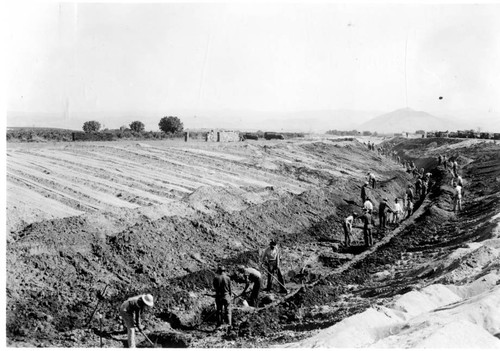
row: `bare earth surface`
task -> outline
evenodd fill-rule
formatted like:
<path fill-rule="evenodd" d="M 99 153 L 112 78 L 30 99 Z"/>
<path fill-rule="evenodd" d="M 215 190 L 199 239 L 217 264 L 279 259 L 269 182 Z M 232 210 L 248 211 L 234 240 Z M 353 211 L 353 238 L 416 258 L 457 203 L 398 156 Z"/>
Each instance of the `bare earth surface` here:
<path fill-rule="evenodd" d="M 459 139 L 394 139 L 383 143 L 433 174 L 431 192 L 419 200 L 414 215 L 384 231 L 374 229 L 375 247 L 364 248 L 361 228 L 355 228 L 353 247 L 344 248 L 341 220 L 354 210 L 361 214 L 360 188 L 370 170 L 379 181 L 370 194 L 376 208 L 385 195 L 392 203 L 414 179 L 395 160 L 368 150 L 361 140 L 314 138 L 279 141 L 251 141 L 232 143 L 153 141 L 9 144 L 7 150 L 7 346 L 72 347 L 123 347 L 126 343 L 116 308 L 133 294 L 149 292 L 155 296 L 155 307 L 144 316 L 144 328 L 156 347 L 398 347 L 402 348 L 463 347 L 500 348 L 500 145 L 479 140 Z M 260 308 L 243 307 L 240 300 L 235 300 L 232 329 L 215 330 L 213 298 L 209 297 L 213 273 L 219 263 L 233 270 L 239 263 L 258 268 L 258 258 L 272 237 L 279 240 L 283 253 L 283 269 L 289 294 L 262 293 Z M 464 211 L 452 212 L 451 173 L 435 161 L 438 153 L 457 158 L 465 183 Z M 142 336 L 138 335 L 139 347 L 152 347 Z M 237 293 L 243 288 L 234 275 Z"/>

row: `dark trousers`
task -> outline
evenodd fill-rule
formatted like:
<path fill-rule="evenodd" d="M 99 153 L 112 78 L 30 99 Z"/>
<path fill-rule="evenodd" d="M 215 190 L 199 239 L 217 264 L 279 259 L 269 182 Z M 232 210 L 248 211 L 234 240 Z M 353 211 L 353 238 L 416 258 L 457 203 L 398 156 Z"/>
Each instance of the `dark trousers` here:
<path fill-rule="evenodd" d="M 216 303 L 216 308 L 217 326 L 218 326 L 222 325 L 225 321 L 228 325 L 231 325 L 231 318 L 232 320 L 231 312 L 231 308 L 230 297 L 226 296 L 227 297 L 217 297 L 215 301 Z"/>
<path fill-rule="evenodd" d="M 375 184 L 376 180 L 375 179 L 371 179 L 371 185 L 373 189 L 375 188 Z"/>
<path fill-rule="evenodd" d="M 280 284 L 280 290 L 284 290 L 285 283 L 280 269 L 276 262 L 271 262 L 266 265 L 268 267 L 266 267 L 268 271 L 267 278 L 267 290 L 272 290 L 273 277 L 271 276 L 276 273 L 277 277 Z"/>
<path fill-rule="evenodd" d="M 371 228 L 364 227 L 364 238 L 365 246 L 367 246 L 369 247 L 373 245 L 373 240 L 372 235 Z"/>
<path fill-rule="evenodd" d="M 261 280 L 259 279 L 253 281 L 254 284 L 253 285 L 252 291 L 248 302 L 250 306 L 257 307 L 258 307 L 258 302 L 259 294 L 261 287 Z"/>
<path fill-rule="evenodd" d="M 351 235 L 350 231 L 345 222 L 344 221 L 343 226 L 345 237 L 345 246 L 348 247 L 351 245 Z"/>
<path fill-rule="evenodd" d="M 385 212 L 383 212 L 379 214 L 379 227 L 382 228 L 386 228 L 387 216 Z"/>

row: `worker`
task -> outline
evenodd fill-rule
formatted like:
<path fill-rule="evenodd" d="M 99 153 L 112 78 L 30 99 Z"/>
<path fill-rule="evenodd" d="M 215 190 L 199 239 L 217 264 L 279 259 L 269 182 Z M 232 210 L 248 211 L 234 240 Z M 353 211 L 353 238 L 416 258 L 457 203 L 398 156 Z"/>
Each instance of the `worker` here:
<path fill-rule="evenodd" d="M 447 158 L 445 154 L 443 157 L 443 162 L 442 160 L 444 168 L 447 169 Z"/>
<path fill-rule="evenodd" d="M 345 238 L 345 245 L 346 247 L 350 247 L 351 243 L 351 239 L 352 227 L 353 223 L 357 216 L 358 215 L 354 212 L 343 220 L 343 227 Z"/>
<path fill-rule="evenodd" d="M 373 173 L 369 172 L 368 175 L 368 182 L 371 183 L 372 189 L 376 188 L 375 187 L 375 175 L 374 177 Z"/>
<path fill-rule="evenodd" d="M 379 212 L 378 210 L 379 218 L 379 228 L 382 229 L 386 229 L 387 219 L 387 212 L 391 212 L 393 211 L 391 207 L 389 206 L 387 198 L 383 198 L 379 205 Z"/>
<path fill-rule="evenodd" d="M 461 186 L 462 188 L 463 186 L 463 180 L 461 176 L 459 175 L 461 174 L 456 173 L 456 175 L 453 179 L 452 182 L 452 186 L 454 182 L 455 183 Z"/>
<path fill-rule="evenodd" d="M 415 196 L 419 198 L 420 198 L 421 194 L 422 186 L 422 179 L 419 177 L 418 177 L 415 183 L 415 191 L 416 189 Z"/>
<path fill-rule="evenodd" d="M 453 200 L 454 200 L 453 211 L 456 211 L 457 207 L 459 212 L 462 210 L 461 202 L 462 194 L 462 187 L 456 183 L 453 184 L 454 189 L 454 193 Z"/>
<path fill-rule="evenodd" d="M 456 159 L 452 162 L 451 167 L 452 165 L 452 172 L 454 177 L 456 177 L 458 173 L 458 164 L 456 160 Z"/>
<path fill-rule="evenodd" d="M 226 272 L 225 266 L 218 266 L 216 273 L 217 273 L 213 280 L 213 286 L 215 293 L 216 312 L 217 326 L 218 328 L 226 322 L 231 327 L 231 299 L 232 295 L 231 286 L 231 281 Z"/>
<path fill-rule="evenodd" d="M 398 224 L 400 222 L 402 215 L 402 209 L 401 205 L 398 200 L 396 197 L 395 202 L 393 214 L 393 222 L 394 224 Z"/>
<path fill-rule="evenodd" d="M 371 228 L 374 223 L 373 219 L 371 215 L 367 209 L 363 209 L 364 212 L 362 217 L 363 223 L 364 242 L 366 247 L 370 247 L 373 245 L 373 241 Z"/>
<path fill-rule="evenodd" d="M 372 202 L 368 199 L 364 202 L 363 207 L 363 209 L 367 209 L 370 214 L 373 212 L 373 206 Z"/>
<path fill-rule="evenodd" d="M 258 299 L 261 286 L 261 273 L 257 270 L 251 267 L 239 266 L 238 270 L 243 275 L 245 282 L 245 287 L 243 291 L 240 295 L 241 296 L 245 294 L 250 284 L 253 283 L 252 291 L 248 302 L 250 306 L 257 307 L 258 305 Z"/>
<path fill-rule="evenodd" d="M 412 200 L 408 200 L 407 203 L 406 209 L 405 209 L 406 214 L 406 218 L 409 218 L 413 213 L 414 205 Z"/>
<path fill-rule="evenodd" d="M 428 190 L 428 181 L 426 177 L 423 177 L 422 180 L 422 191 L 421 189 L 422 198 L 425 198 L 426 195 Z"/>
<path fill-rule="evenodd" d="M 441 165 L 442 161 L 442 155 L 438 155 L 437 162 L 438 160 L 438 165 Z"/>
<path fill-rule="evenodd" d="M 119 310 L 122 320 L 124 324 L 127 329 L 128 339 L 128 348 L 135 348 L 135 328 L 142 332 L 140 321 L 141 316 L 146 306 L 153 307 L 153 296 L 149 294 L 144 294 L 129 298 L 124 302 L 120 306 Z"/>
<path fill-rule="evenodd" d="M 367 193 L 366 191 L 369 184 L 368 182 L 365 182 L 363 186 L 361 188 L 361 195 L 362 203 L 364 203 L 365 202 L 367 197 Z"/>
<path fill-rule="evenodd" d="M 264 252 L 261 258 L 261 262 L 265 267 L 267 271 L 267 285 L 266 290 L 271 292 L 272 288 L 273 276 L 276 271 L 277 278 L 280 285 L 280 292 L 287 293 L 287 291 L 283 277 L 280 267 L 280 263 L 281 259 L 280 251 L 275 240 L 271 240 L 269 245 Z"/>
<path fill-rule="evenodd" d="M 413 192 L 411 184 L 408 184 L 408 187 L 406 192 L 407 198 L 407 202 L 412 202 L 414 198 Z"/>

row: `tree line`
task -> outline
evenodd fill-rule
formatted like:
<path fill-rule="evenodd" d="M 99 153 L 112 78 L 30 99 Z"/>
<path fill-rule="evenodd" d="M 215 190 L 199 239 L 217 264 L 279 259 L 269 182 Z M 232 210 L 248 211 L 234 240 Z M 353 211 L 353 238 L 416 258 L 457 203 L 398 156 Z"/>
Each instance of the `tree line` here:
<path fill-rule="evenodd" d="M 165 133 L 169 133 L 174 134 L 179 133 L 183 131 L 183 124 L 179 118 L 174 116 L 166 116 L 161 118 L 158 125 L 160 130 Z M 88 133 L 99 132 L 101 128 L 101 123 L 97 121 L 93 120 L 91 121 L 86 121 L 83 125 L 83 132 Z M 130 130 L 131 130 L 137 133 L 141 133 L 144 131 L 145 127 L 144 123 L 140 121 L 134 121 L 129 124 Z"/>

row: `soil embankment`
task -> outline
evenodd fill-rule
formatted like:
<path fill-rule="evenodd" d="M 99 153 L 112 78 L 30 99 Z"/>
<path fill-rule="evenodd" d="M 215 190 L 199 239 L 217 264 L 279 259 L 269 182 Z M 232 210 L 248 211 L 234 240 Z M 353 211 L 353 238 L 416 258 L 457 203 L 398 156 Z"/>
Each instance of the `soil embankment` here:
<path fill-rule="evenodd" d="M 360 210 L 360 189 L 369 171 L 375 173 L 379 185 L 369 193 L 377 209 L 380 198 L 401 196 L 412 176 L 391 158 L 377 154 L 356 140 L 313 140 L 223 144 L 159 142 L 155 143 L 101 143 L 63 144 L 40 148 L 12 146 L 7 151 L 8 206 L 7 283 L 7 333 L 9 346 L 32 346 L 98 347 L 101 336 L 106 347 L 121 347 L 127 337 L 122 333 L 116 309 L 125 298 L 139 292 L 151 292 L 157 300 L 144 322 L 147 332 L 157 346 L 232 347 L 266 346 L 299 340 L 369 308 L 434 283 L 467 284 L 479 275 L 498 271 L 496 252 L 475 262 L 475 275 L 456 275 L 456 269 L 466 269 L 460 257 L 450 264 L 450 254 L 467 243 L 489 240 L 497 234 L 498 219 L 492 219 L 499 211 L 499 146 L 491 144 L 462 145 L 454 139 L 441 144 L 427 140 L 393 140 L 390 147 L 433 173 L 433 185 L 427 198 L 419 200 L 416 213 L 410 218 L 384 232 L 375 230 L 375 246 L 369 250 L 364 249 L 361 229 L 355 229 L 353 248 L 344 248 L 340 220 L 348 213 Z M 213 331 L 213 300 L 208 296 L 215 267 L 222 263 L 231 269 L 240 263 L 257 267 L 259 255 L 272 237 L 278 239 L 283 250 L 283 269 L 291 292 L 288 296 L 263 294 L 263 302 L 272 302 L 256 310 L 237 308 L 233 312 L 234 328 L 229 331 Z M 435 158 L 439 152 L 455 152 L 467 183 L 463 212 L 457 215 L 451 211 L 451 176 L 447 169 L 436 165 Z M 102 314 L 102 329 L 96 317 Z"/>

